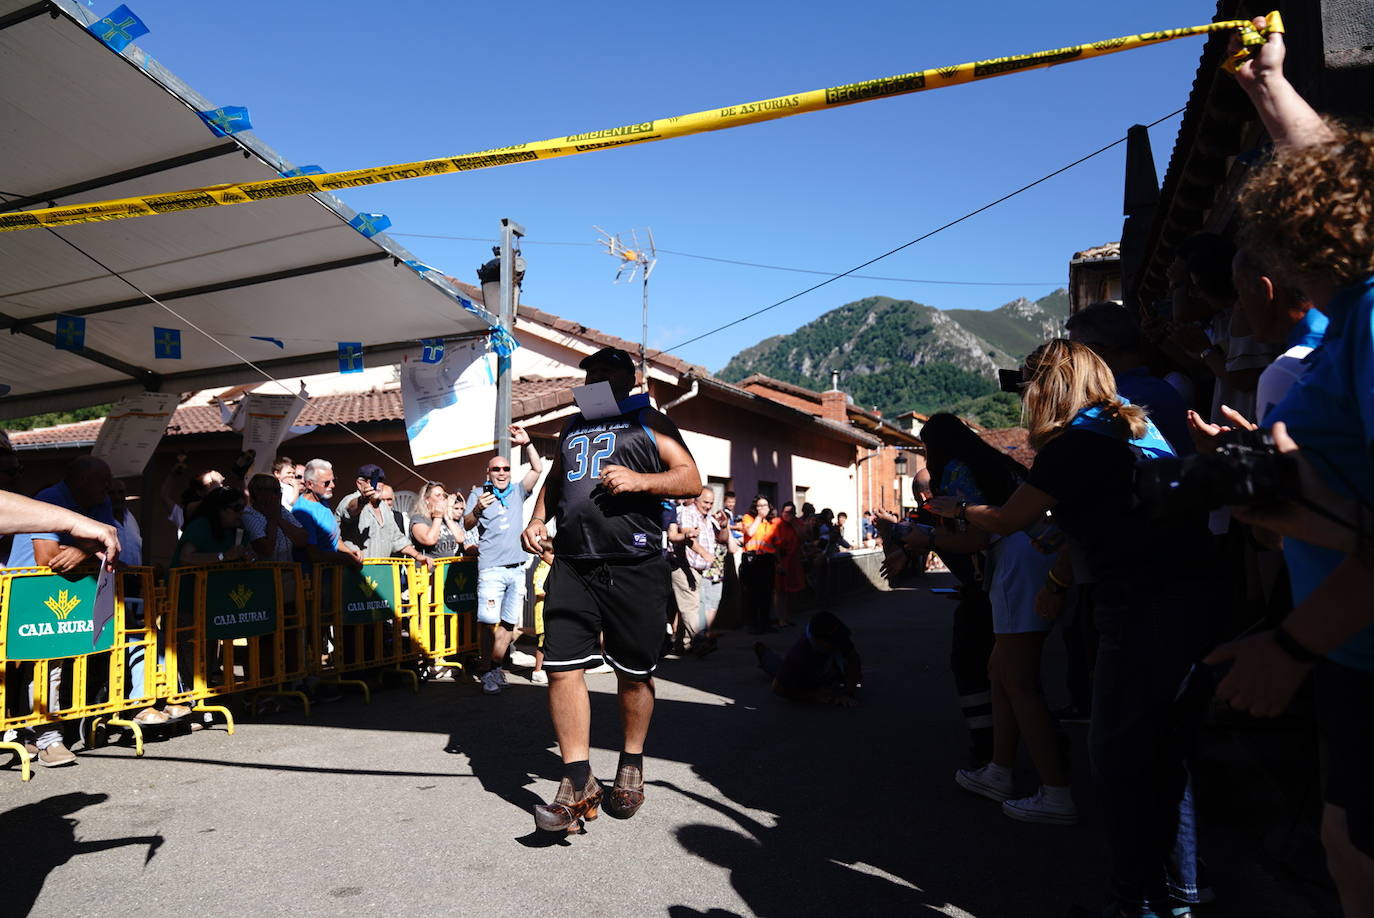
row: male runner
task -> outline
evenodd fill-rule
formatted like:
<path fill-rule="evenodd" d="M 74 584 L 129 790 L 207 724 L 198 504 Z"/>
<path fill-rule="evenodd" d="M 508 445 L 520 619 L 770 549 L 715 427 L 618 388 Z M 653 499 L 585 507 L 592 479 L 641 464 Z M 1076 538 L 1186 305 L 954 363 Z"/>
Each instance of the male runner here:
<path fill-rule="evenodd" d="M 549 674 L 550 711 L 564 764 L 564 774 L 552 804 L 535 806 L 536 827 L 549 831 L 577 831 L 584 819 L 595 819 L 602 799 L 601 787 L 592 775 L 589 760 L 590 706 L 583 670 L 602 661 L 599 636 L 604 635 L 604 657 L 617 673 L 624 741 L 614 786 L 604 808 L 615 818 L 630 818 L 643 803 L 643 750 L 654 703 L 653 675 L 663 640 L 664 612 L 671 591 L 669 567 L 661 552 L 663 529 L 660 499 L 694 495 L 702 488 L 699 472 L 674 423 L 648 406 L 648 395 L 629 395 L 635 381 L 634 363 L 625 351 L 606 347 L 580 362 L 588 384 L 607 381 L 618 403 L 619 415 L 591 420 L 576 414 L 564 429 L 552 469 L 539 496 L 522 541 L 527 552 L 540 553 L 548 539 L 545 522 L 550 508 L 556 515 L 555 559 L 546 585 L 544 670 Z"/>

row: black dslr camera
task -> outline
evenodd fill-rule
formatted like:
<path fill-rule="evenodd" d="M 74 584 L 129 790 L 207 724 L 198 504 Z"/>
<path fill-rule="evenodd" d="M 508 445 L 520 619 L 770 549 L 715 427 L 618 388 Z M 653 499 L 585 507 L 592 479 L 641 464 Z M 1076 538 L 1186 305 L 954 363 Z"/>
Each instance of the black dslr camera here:
<path fill-rule="evenodd" d="M 1161 517 L 1181 512 L 1217 509 L 1224 506 L 1262 507 L 1291 498 L 1299 493 L 1299 474 L 1295 458 L 1278 452 L 1267 430 L 1232 430 L 1222 435 L 1215 452 L 1183 458 L 1167 458 L 1141 461 L 1136 464 L 1134 490 L 1137 500 Z"/>

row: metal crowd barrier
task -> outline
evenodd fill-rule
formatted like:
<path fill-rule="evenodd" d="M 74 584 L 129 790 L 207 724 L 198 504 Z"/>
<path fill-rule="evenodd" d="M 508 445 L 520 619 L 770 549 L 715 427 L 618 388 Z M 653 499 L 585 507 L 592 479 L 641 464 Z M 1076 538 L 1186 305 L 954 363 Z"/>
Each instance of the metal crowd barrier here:
<path fill-rule="evenodd" d="M 462 670 L 463 664 L 450 658 L 478 652 L 479 644 L 476 616 L 477 606 L 477 561 L 471 558 L 445 558 L 436 560 L 434 570 L 428 573 L 425 593 L 419 594 L 419 615 L 417 639 L 433 666 Z"/>
<path fill-rule="evenodd" d="M 346 674 L 375 669 L 382 675 L 393 674 L 410 681 L 413 691 L 418 691 L 419 682 L 417 669 L 421 656 L 421 647 L 410 635 L 418 630 L 415 600 L 425 579 L 410 559 L 394 558 L 367 558 L 360 569 L 342 565 L 315 565 L 310 598 L 318 653 L 312 654 L 313 671 L 321 680 L 359 688 L 366 702 L 370 700 L 370 688 L 365 680 L 344 678 Z"/>
<path fill-rule="evenodd" d="M 114 577 L 113 619 L 101 622 L 95 621 L 97 574 L 89 570 L 69 575 L 54 574 L 46 568 L 0 568 L 0 732 L 118 713 L 155 702 L 161 689 L 155 624 L 142 600 L 153 596 L 152 570 L 148 568 L 130 568 Z M 23 744 L 16 742 L 0 742 L 0 749 L 14 753 L 20 762 L 23 781 L 32 775 Z M 143 754 L 139 725 L 128 722 L 138 742 L 138 754 Z"/>
<path fill-rule="evenodd" d="M 432 572 L 406 558 L 367 559 L 361 569 L 340 565 L 317 565 L 308 579 L 294 563 L 225 563 L 172 569 L 165 587 L 155 585 L 152 568 L 130 568 L 115 574 L 114 618 L 97 629 L 92 617 L 97 578 L 93 571 L 63 577 L 43 568 L 0 569 L 0 731 L 86 720 L 92 744 L 106 723 L 131 731 L 138 756 L 143 754 L 142 726 L 124 714 L 163 701 L 221 715 L 232 735 L 235 721 L 228 707 L 207 702 L 234 693 L 247 693 L 250 706 L 260 697 L 282 694 L 300 699 L 308 715 L 310 698 L 301 690 L 307 678 L 357 687 L 369 701 L 370 689 L 359 673 L 398 674 L 417 690 L 419 664 L 463 668 L 454 658 L 478 651 L 476 560 L 468 558 L 438 559 Z M 16 754 L 26 781 L 32 773 L 21 742 L 0 742 L 0 750 Z"/>
<path fill-rule="evenodd" d="M 165 697 L 170 703 L 192 705 L 194 711 L 219 713 L 224 717 L 229 734 L 234 732 L 233 716 L 227 707 L 203 703 L 208 699 L 237 692 L 254 691 L 259 695 L 290 695 L 308 704 L 308 697 L 301 691 L 286 687 L 303 680 L 310 669 L 308 611 L 302 579 L 296 564 L 258 562 L 203 565 L 177 568 L 170 571 L 162 632 L 167 635 L 164 669 Z"/>

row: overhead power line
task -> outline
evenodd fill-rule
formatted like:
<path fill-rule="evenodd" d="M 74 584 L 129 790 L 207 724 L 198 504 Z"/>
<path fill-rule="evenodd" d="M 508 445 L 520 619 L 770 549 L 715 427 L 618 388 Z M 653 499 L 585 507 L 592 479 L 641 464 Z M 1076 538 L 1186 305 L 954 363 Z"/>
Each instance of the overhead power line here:
<path fill-rule="evenodd" d="M 1058 285 L 1060 281 L 976 281 L 909 278 L 880 276 L 846 273 L 853 278 L 892 282 L 961 286 L 1013 286 L 1017 287 Z M 837 272 L 750 262 L 671 250 L 659 249 L 659 253 L 701 260 L 762 269 L 835 277 Z M 494 239 L 436 234 L 404 233 L 387 231 L 389 236 L 494 243 L 500 241 Z M 588 242 L 546 241 L 522 239 L 522 245 L 591 246 L 599 244 Z"/>
<path fill-rule="evenodd" d="M 740 324 L 845 277 L 857 276 L 855 272 L 914 245 L 988 210 L 1125 142 L 1128 138 L 1124 136 L 1025 185 L 936 228 L 856 266 L 848 271 L 835 275 L 794 294 L 742 316 L 725 324 L 664 349 L 663 353 L 669 353 Z M 1146 128 L 1155 126 L 1182 113 L 1186 109 L 1180 108 L 1149 123 Z"/>

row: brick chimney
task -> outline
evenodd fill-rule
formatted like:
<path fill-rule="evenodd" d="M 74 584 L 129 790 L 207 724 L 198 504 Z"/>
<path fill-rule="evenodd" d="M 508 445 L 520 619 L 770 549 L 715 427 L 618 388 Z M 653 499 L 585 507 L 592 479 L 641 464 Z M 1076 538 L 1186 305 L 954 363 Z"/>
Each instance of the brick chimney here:
<path fill-rule="evenodd" d="M 825 419 L 843 424 L 848 422 L 847 412 L 848 398 L 844 392 L 834 389 L 821 393 L 821 416 Z"/>

